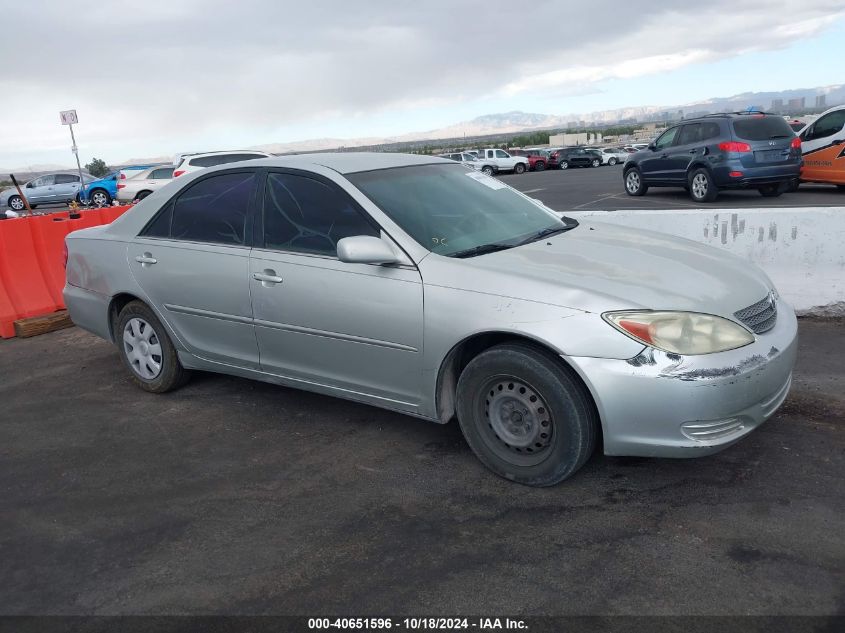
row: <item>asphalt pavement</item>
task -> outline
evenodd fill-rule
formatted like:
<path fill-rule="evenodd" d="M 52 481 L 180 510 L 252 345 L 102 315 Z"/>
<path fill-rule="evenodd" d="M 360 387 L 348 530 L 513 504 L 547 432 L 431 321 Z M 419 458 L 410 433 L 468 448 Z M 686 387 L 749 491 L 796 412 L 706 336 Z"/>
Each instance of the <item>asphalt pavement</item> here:
<path fill-rule="evenodd" d="M 796 192 L 786 193 L 776 198 L 764 198 L 755 190 L 723 190 L 714 202 L 704 205 L 693 202 L 686 191 L 680 188 L 651 188 L 645 196 L 635 197 L 627 195 L 624 189 L 621 165 L 594 168 L 572 168 L 565 170 L 548 170 L 541 172 L 526 172 L 520 175 L 512 174 L 503 174 L 498 177 L 508 184 L 542 201 L 556 211 L 637 209 L 644 210 L 699 208 L 715 209 L 732 208 L 766 208 L 824 206 L 845 206 L 845 192 L 838 191 L 834 185 L 802 184 Z"/>
<path fill-rule="evenodd" d="M 494 477 L 470 452 L 455 424 L 443 426 L 336 399 L 221 375 L 199 374 L 183 389 L 167 395 L 149 395 L 132 386 L 112 346 L 74 327 L 35 338 L 0 340 L 0 614 L 674 614 L 845 614 L 845 323 L 801 320 L 799 361 L 791 394 L 779 413 L 743 441 L 716 456 L 689 460 L 595 457 L 576 476 L 554 488 L 530 489 Z M 603 178 L 606 171 L 524 176 L 519 184 L 557 179 Z"/>

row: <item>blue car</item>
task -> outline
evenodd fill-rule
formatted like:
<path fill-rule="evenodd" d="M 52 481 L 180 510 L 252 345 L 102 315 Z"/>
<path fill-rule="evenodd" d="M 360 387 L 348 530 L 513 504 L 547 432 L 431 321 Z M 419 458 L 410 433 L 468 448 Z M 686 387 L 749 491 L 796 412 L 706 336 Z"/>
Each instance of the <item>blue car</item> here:
<path fill-rule="evenodd" d="M 120 172 L 135 171 L 140 171 L 155 165 L 135 165 L 124 167 L 110 173 L 101 179 L 93 181 L 87 184 L 84 190 L 79 193 L 77 197 L 77 201 L 89 200 L 92 205 L 99 207 L 111 205 L 117 194 L 117 186 L 119 179 L 127 177 Z"/>

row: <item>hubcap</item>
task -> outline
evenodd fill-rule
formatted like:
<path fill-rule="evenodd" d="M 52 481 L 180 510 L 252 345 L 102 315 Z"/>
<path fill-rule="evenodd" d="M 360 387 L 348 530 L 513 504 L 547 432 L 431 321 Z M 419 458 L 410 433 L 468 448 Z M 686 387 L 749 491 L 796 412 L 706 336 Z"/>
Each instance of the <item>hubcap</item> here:
<path fill-rule="evenodd" d="M 483 416 L 486 422 L 489 439 L 496 444 L 497 452 L 514 453 L 525 455 L 535 455 L 547 451 L 552 439 L 553 429 L 550 412 L 547 405 L 539 393 L 526 383 L 515 378 L 499 376 L 488 381 L 482 393 Z"/>
<path fill-rule="evenodd" d="M 21 198 L 15 197 L 10 201 L 10 205 L 12 209 L 17 211 L 24 208 L 24 204 Z"/>
<path fill-rule="evenodd" d="M 107 200 L 105 195 L 101 192 L 97 192 L 92 195 L 92 202 L 98 206 L 102 206 L 106 204 Z"/>
<path fill-rule="evenodd" d="M 562 168 L 560 169 L 567 169 L 568 167 L 568 163 L 564 162 L 565 163 L 561 163 L 560 167 Z"/>
<path fill-rule="evenodd" d="M 143 319 L 135 317 L 129 320 L 125 326 L 123 334 L 124 352 L 133 370 L 141 377 L 147 380 L 153 380 L 161 373 L 162 363 L 162 351 L 160 341 L 156 333 L 150 325 Z"/>
<path fill-rule="evenodd" d="M 700 173 L 693 178 L 692 185 L 692 189 L 693 195 L 697 198 L 702 198 L 706 196 L 708 187 L 708 182 L 707 178 L 704 174 Z"/>
<path fill-rule="evenodd" d="M 640 185 L 640 179 L 639 175 L 636 171 L 632 171 L 627 175 L 626 182 L 627 190 L 631 193 L 635 192 L 639 189 Z"/>

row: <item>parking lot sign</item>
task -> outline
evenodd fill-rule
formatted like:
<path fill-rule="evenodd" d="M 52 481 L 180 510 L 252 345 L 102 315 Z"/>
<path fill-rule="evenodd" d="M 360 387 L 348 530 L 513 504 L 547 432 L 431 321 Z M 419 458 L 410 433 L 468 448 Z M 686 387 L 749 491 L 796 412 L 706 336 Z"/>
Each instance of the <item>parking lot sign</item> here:
<path fill-rule="evenodd" d="M 66 111 L 61 111 L 60 113 L 61 121 L 63 125 L 70 125 L 78 123 L 78 119 L 77 115 L 76 110 L 70 110 Z"/>

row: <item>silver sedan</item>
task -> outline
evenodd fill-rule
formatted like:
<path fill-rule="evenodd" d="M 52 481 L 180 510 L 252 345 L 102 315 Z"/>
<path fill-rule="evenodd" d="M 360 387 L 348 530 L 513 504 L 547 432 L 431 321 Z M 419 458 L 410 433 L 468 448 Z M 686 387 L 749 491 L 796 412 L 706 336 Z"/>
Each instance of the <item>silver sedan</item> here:
<path fill-rule="evenodd" d="M 422 156 L 342 153 L 275 158 L 231 164 L 186 175 L 156 191 L 110 225 L 69 234 L 65 300 L 76 324 L 116 344 L 124 366 L 141 389 L 162 393 L 184 384 L 192 370 L 214 371 L 281 384 L 354 400 L 441 423 L 457 419 L 470 447 L 491 471 L 519 483 L 541 486 L 559 483 L 581 467 L 599 443 L 608 455 L 687 457 L 711 454 L 739 440 L 771 416 L 787 396 L 796 352 L 796 318 L 763 272 L 746 261 L 702 245 L 664 235 L 562 217 L 497 180 L 449 160 Z"/>

